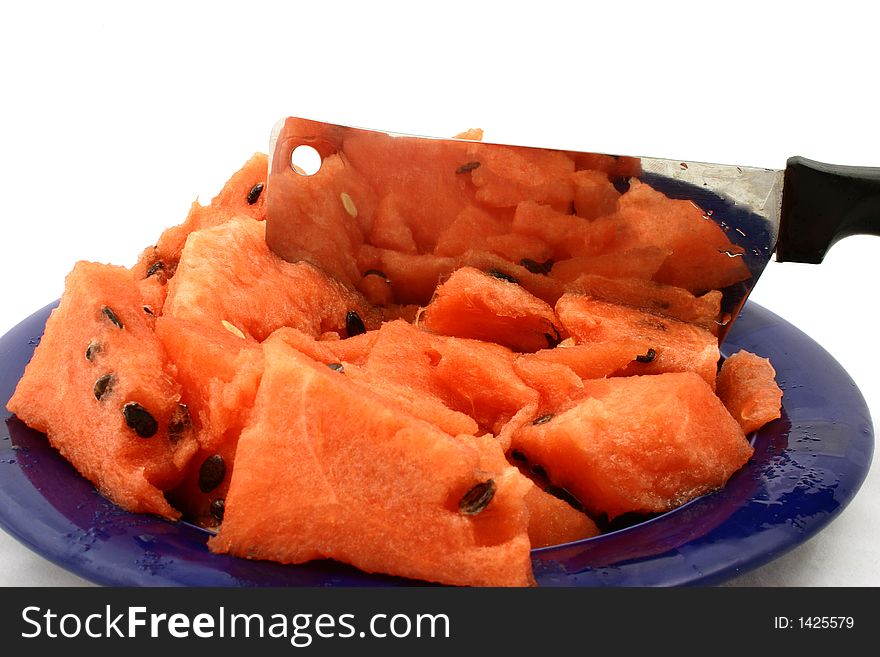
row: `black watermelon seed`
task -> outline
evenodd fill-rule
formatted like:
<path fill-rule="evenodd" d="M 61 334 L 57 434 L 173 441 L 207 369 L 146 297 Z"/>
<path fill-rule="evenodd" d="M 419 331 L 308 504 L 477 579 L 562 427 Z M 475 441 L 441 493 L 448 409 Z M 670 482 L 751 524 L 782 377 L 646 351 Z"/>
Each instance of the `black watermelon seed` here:
<path fill-rule="evenodd" d="M 459 503 L 459 510 L 466 515 L 474 515 L 478 514 L 486 508 L 493 498 L 496 490 L 496 486 L 494 480 L 490 479 L 471 488 L 461 499 Z"/>
<path fill-rule="evenodd" d="M 247 201 L 248 205 L 254 205 L 258 200 L 260 196 L 264 186 L 263 182 L 258 182 L 252 187 L 247 196 Z"/>
<path fill-rule="evenodd" d="M 520 261 L 520 265 L 532 273 L 544 275 L 549 274 L 552 268 L 555 263 L 551 258 L 541 263 L 531 259 L 525 258 Z"/>
<path fill-rule="evenodd" d="M 179 403 L 177 407 L 173 413 L 170 421 L 168 430 L 169 438 L 172 442 L 178 442 L 191 427 L 191 417 L 188 408 L 186 404 Z"/>
<path fill-rule="evenodd" d="M 543 491 L 564 501 L 577 510 L 583 512 L 584 508 L 580 501 L 569 491 L 564 488 L 552 485 L 545 487 Z"/>
<path fill-rule="evenodd" d="M 152 264 L 148 269 L 146 273 L 146 278 L 150 277 L 165 269 L 165 263 L 160 260 Z"/>
<path fill-rule="evenodd" d="M 636 356 L 635 361 L 642 363 L 649 363 L 653 362 L 656 356 L 656 352 L 654 348 L 649 348 L 645 354 Z"/>
<path fill-rule="evenodd" d="M 326 366 L 332 370 L 339 372 L 344 372 L 344 368 L 343 364 L 339 363 L 328 363 Z"/>
<path fill-rule="evenodd" d="M 379 277 L 383 279 L 387 282 L 388 278 L 386 274 L 382 271 L 377 269 L 367 269 L 363 274 L 363 278 L 371 275 Z"/>
<path fill-rule="evenodd" d="M 479 167 L 481 163 L 478 161 L 472 161 L 462 165 L 456 169 L 456 174 L 462 174 L 470 172 L 474 170 Z"/>
<path fill-rule="evenodd" d="M 102 312 L 117 328 L 122 329 L 124 328 L 123 324 L 113 310 L 108 306 L 103 306 L 101 310 Z"/>
<path fill-rule="evenodd" d="M 630 178 L 622 176 L 615 176 L 610 178 L 610 180 L 617 191 L 622 194 L 626 193 L 630 187 Z"/>
<path fill-rule="evenodd" d="M 154 313 L 152 309 L 149 306 L 145 305 L 143 307 L 143 311 L 147 314 L 152 316 Z"/>
<path fill-rule="evenodd" d="M 515 284 L 519 284 L 519 281 L 514 277 L 504 272 L 497 269 L 490 269 L 486 271 L 489 276 Z"/>
<path fill-rule="evenodd" d="M 535 475 L 547 479 L 548 477 L 548 473 L 546 469 L 542 465 L 538 464 L 535 464 L 530 467 L 530 471 Z"/>
<path fill-rule="evenodd" d="M 225 509 L 225 498 L 219 498 L 212 501 L 210 505 L 210 513 L 213 518 L 218 522 L 222 522 L 224 517 Z"/>
<path fill-rule="evenodd" d="M 199 489 L 204 493 L 208 493 L 216 488 L 223 482 L 226 472 L 225 462 L 222 456 L 218 454 L 214 454 L 205 459 L 200 468 L 198 482 Z"/>
<path fill-rule="evenodd" d="M 85 356 L 86 360 L 91 361 L 103 350 L 101 343 L 94 341 L 89 343 L 85 352 Z"/>
<path fill-rule="evenodd" d="M 352 337 L 358 335 L 366 333 L 366 329 L 362 319 L 356 311 L 348 311 L 346 317 L 346 330 L 348 337 Z"/>
<path fill-rule="evenodd" d="M 522 462 L 527 462 L 527 458 L 524 453 L 518 450 L 514 449 L 511 453 L 511 459 Z"/>
<path fill-rule="evenodd" d="M 548 347 L 552 349 L 558 345 L 561 341 L 561 335 L 555 326 L 551 326 L 552 333 L 546 333 L 544 334 L 548 344 Z"/>
<path fill-rule="evenodd" d="M 158 424 L 154 417 L 142 406 L 136 402 L 129 402 L 124 405 L 122 410 L 128 427 L 134 430 L 137 435 L 142 438 L 149 438 L 155 435 L 158 430 Z"/>
<path fill-rule="evenodd" d="M 96 399 L 101 400 L 107 393 L 111 392 L 115 383 L 115 377 L 111 372 L 100 377 L 95 383 L 93 387 L 93 392 Z"/>
<path fill-rule="evenodd" d="M 553 414 L 545 414 L 535 419 L 532 423 L 534 425 L 540 425 L 548 422 L 554 417 Z"/>

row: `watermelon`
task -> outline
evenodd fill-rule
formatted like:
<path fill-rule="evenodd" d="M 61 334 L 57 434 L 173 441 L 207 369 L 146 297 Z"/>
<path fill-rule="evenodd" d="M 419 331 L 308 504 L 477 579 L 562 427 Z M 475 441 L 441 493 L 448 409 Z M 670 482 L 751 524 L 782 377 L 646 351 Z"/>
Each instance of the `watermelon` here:
<path fill-rule="evenodd" d="M 220 226 L 199 231 L 191 235 L 181 255 L 176 273 L 170 281 L 164 314 L 217 327 L 226 322 L 246 335 L 262 340 L 281 326 L 292 326 L 317 337 L 328 330 L 348 335 L 352 316 L 366 327 L 377 327 L 381 317 L 362 296 L 344 286 L 307 262 L 290 263 L 280 259 L 269 250 L 265 240 L 265 223 L 239 216 Z"/>
<path fill-rule="evenodd" d="M 609 222 L 590 222 L 579 216 L 566 212 L 559 212 L 552 207 L 531 201 L 525 201 L 517 205 L 511 228 L 514 234 L 520 234 L 538 238 L 553 248 L 551 255 L 555 260 L 562 260 L 574 257 L 593 256 L 606 252 L 616 235 L 615 226 Z"/>
<path fill-rule="evenodd" d="M 215 552 L 292 564 L 329 557 L 365 570 L 455 585 L 525 586 L 533 583 L 528 549 L 588 539 L 623 513 L 660 513 L 723 485 L 752 453 L 744 434 L 779 416 L 780 394 L 770 363 L 751 354 L 735 354 L 718 370 L 717 324 L 723 287 L 749 276 L 737 251 L 719 228 L 692 205 L 670 199 L 633 178 L 624 194 L 619 179 L 639 174 L 637 160 L 501 146 L 477 150 L 480 131 L 463 132 L 457 141 L 420 145 L 406 138 L 354 133 L 301 120 L 294 125 L 322 155 L 321 168 L 311 177 L 291 168 L 288 157 L 254 156 L 206 207 L 195 202 L 183 224 L 167 229 L 131 269 L 80 262 L 68 278 L 64 295 L 8 407 L 49 439 L 107 497 L 129 511 L 186 519 L 219 531 L 208 545 Z M 265 184 L 287 201 L 267 228 Z M 292 151 L 299 138 L 282 143 Z"/>
<path fill-rule="evenodd" d="M 577 344 L 601 345 L 617 352 L 622 360 L 628 357 L 628 365 L 617 372 L 622 375 L 692 371 L 697 372 L 714 389 L 718 361 L 720 357 L 717 340 L 712 333 L 696 325 L 660 316 L 635 308 L 608 303 L 585 295 L 565 294 L 557 303 L 556 312 L 563 329 L 574 338 Z"/>
<path fill-rule="evenodd" d="M 717 394 L 732 415 L 740 424 L 744 432 L 751 433 L 771 421 L 781 417 L 781 401 L 783 394 L 775 380 L 776 373 L 769 360 L 747 351 L 742 350 L 727 358 L 722 364 L 717 379 Z"/>
<path fill-rule="evenodd" d="M 673 200 L 646 184 L 634 180 L 627 192 L 620 197 L 616 214 L 600 219 L 596 223 L 613 225 L 617 232 L 616 250 L 652 246 L 668 248 L 671 252 L 654 276 L 654 281 L 685 288 L 695 294 L 701 294 L 710 290 L 723 288 L 749 278 L 751 274 L 744 262 L 742 249 L 732 243 L 721 228 L 701 209 L 689 201 Z"/>
<path fill-rule="evenodd" d="M 355 565 L 363 570 L 462 585 L 523 586 L 532 583 L 527 514 L 523 500 L 527 487 L 512 466 L 496 471 L 482 469 L 479 450 L 415 417 L 388 408 L 379 397 L 346 382 L 344 375 L 312 361 L 274 338 L 264 344 L 266 367 L 258 390 L 252 424 L 242 433 L 219 534 L 208 542 L 213 551 L 289 563 L 300 563 L 318 558 L 332 558 Z M 294 412 L 277 413 L 280 404 Z"/>
<path fill-rule="evenodd" d="M 540 548 L 568 543 L 593 537 L 599 535 L 599 530 L 594 521 L 582 512 L 574 508 L 568 503 L 533 484 L 526 494 L 525 501 L 529 515 L 528 535 L 532 548 Z"/>
<path fill-rule="evenodd" d="M 443 335 L 471 338 L 497 343 L 518 351 L 533 351 L 557 344 L 561 339 L 553 309 L 521 287 L 516 279 L 503 272 L 494 269 L 484 273 L 470 267 L 462 267 L 454 272 L 449 279 L 437 287 L 435 296 L 422 315 L 421 324 L 424 328 Z"/>
<path fill-rule="evenodd" d="M 721 307 L 722 293 L 718 290 L 713 290 L 698 297 L 685 289 L 638 278 L 612 278 L 589 274 L 582 274 L 576 279 L 570 289 L 601 300 L 621 305 L 631 306 L 645 311 L 691 323 L 711 331 L 717 331 Z"/>
<path fill-rule="evenodd" d="M 191 521 L 204 526 L 216 526 L 222 518 L 222 504 L 229 482 L 228 473 L 232 472 L 238 438 L 249 416 L 263 369 L 261 347 L 255 340 L 241 337 L 228 330 L 163 315 L 156 320 L 155 332 L 176 370 L 181 389 L 181 398 L 186 404 L 197 433 L 199 449 L 183 480 L 168 493 L 168 499 Z"/>
<path fill-rule="evenodd" d="M 174 369 L 153 329 L 155 317 L 144 309 L 153 298 L 128 269 L 80 261 L 68 276 L 60 305 L 51 313 L 43 336 L 7 408 L 28 425 L 47 434 L 50 443 L 107 497 L 128 510 L 178 519 L 180 512 L 170 506 L 162 494 L 180 482 L 198 445 L 188 418 L 187 408 L 181 405 L 181 392 Z"/>
<path fill-rule="evenodd" d="M 184 224 L 165 229 L 155 246 L 148 247 L 141 255 L 135 268 L 136 275 L 145 278 L 156 274 L 162 281 L 173 274 L 187 238 L 192 232 L 224 223 L 234 216 L 247 216 L 257 220 L 264 220 L 266 213 L 266 195 L 264 191 L 267 178 L 268 158 L 264 153 L 255 153 L 226 183 L 219 193 L 207 207 L 197 201 L 193 202 Z"/>
<path fill-rule="evenodd" d="M 730 415 L 707 383 L 693 372 L 584 381 L 584 397 L 567 408 L 563 406 L 554 414 L 545 414 L 513 435 L 513 448 L 523 452 L 530 462 L 542 465 L 553 483 L 572 492 L 591 513 L 604 515 L 611 519 L 628 512 L 646 513 L 668 511 L 697 496 L 721 487 L 748 459 L 753 451 L 739 425 Z"/>
<path fill-rule="evenodd" d="M 593 170 L 578 170 L 573 174 L 574 188 L 574 208 L 577 216 L 587 219 L 592 219 L 613 214 L 616 210 L 620 194 L 604 172 Z"/>

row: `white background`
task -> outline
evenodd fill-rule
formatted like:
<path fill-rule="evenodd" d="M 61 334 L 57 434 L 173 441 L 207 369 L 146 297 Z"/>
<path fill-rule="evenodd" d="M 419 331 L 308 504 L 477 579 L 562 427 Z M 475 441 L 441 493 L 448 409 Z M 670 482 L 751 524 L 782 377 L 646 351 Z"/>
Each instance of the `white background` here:
<path fill-rule="evenodd" d="M 798 154 L 839 164 L 880 165 L 876 31 L 880 10 L 855 2 L 637 2 L 567 3 L 544 1 L 490 4 L 447 2 L 430 9 L 426 3 L 237 3 L 3 3 L 0 12 L 0 286 L 0 334 L 60 294 L 64 276 L 79 258 L 130 265 L 166 226 L 180 222 L 196 195 L 206 202 L 254 150 L 266 150 L 270 128 L 287 114 L 438 137 L 479 125 L 493 141 L 782 168 L 788 156 Z M 836 245 L 822 266 L 771 263 L 752 297 L 814 337 L 851 373 L 877 418 L 880 412 L 877 282 L 880 278 L 879 239 L 856 236 Z M 830 527 L 794 552 L 733 583 L 763 585 L 880 585 L 880 474 L 875 466 L 857 498 Z M 24 549 L 0 531 L 0 584 L 72 584 L 82 582 Z"/>

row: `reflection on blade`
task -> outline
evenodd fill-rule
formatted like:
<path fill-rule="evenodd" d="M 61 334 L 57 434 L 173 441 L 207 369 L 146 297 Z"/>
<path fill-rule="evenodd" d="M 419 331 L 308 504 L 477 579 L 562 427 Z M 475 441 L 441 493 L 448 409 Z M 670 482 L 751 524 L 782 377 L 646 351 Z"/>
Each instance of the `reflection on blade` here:
<path fill-rule="evenodd" d="M 403 309 L 428 305 L 439 283 L 465 265 L 514 281 L 551 307 L 565 294 L 579 294 L 633 306 L 652 314 L 707 326 L 722 339 L 772 253 L 778 230 L 781 173 L 759 169 L 623 157 L 484 143 L 459 139 L 430 139 L 343 127 L 291 117 L 275 129 L 268 186 L 267 239 L 272 249 L 287 260 L 309 260 L 397 316 L 415 315 Z M 290 164 L 294 151 L 303 145 L 315 149 L 322 160 L 313 176 Z M 376 271 L 388 285 L 376 286 Z"/>

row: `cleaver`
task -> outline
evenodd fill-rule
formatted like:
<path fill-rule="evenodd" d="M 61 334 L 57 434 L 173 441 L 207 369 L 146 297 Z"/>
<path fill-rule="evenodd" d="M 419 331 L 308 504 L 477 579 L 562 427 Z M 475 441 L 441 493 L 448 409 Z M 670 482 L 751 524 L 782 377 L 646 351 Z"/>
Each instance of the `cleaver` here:
<path fill-rule="evenodd" d="M 309 260 L 351 287 L 359 288 L 365 277 L 379 275 L 394 291 L 391 302 L 427 305 L 435 287 L 457 267 L 467 263 L 515 281 L 551 301 L 556 293 L 598 276 L 639 277 L 688 291 L 695 296 L 722 293 L 715 331 L 721 342 L 770 259 L 819 264 L 830 247 L 841 238 L 858 233 L 880 235 L 880 169 L 830 165 L 794 156 L 783 170 L 580 152 L 482 142 L 479 130 L 450 139 L 414 136 L 289 117 L 278 122 L 272 132 L 267 197 L 266 239 L 271 249 L 284 260 Z"/>

